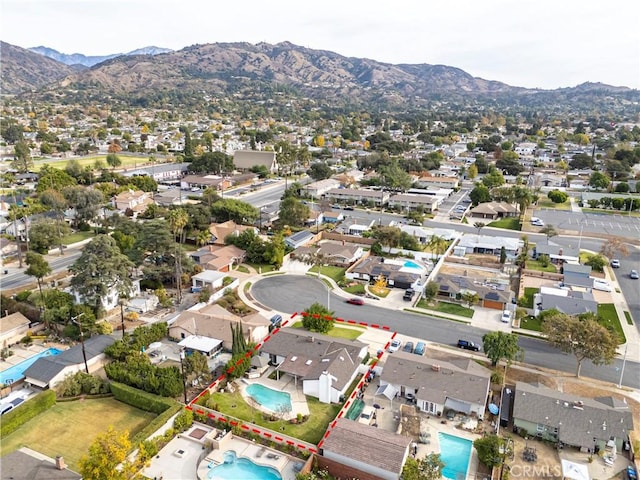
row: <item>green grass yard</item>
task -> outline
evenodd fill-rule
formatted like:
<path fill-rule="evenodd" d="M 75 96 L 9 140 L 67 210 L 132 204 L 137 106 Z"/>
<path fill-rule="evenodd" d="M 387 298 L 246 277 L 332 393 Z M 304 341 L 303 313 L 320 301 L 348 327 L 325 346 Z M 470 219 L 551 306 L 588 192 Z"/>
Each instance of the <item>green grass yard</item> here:
<path fill-rule="evenodd" d="M 62 241 L 63 245 L 69 245 L 94 237 L 95 233 L 92 231 L 78 231 L 62 237 Z"/>
<path fill-rule="evenodd" d="M 4 455 L 25 446 L 42 453 L 52 458 L 61 455 L 72 470 L 78 471 L 78 462 L 87 451 L 92 441 L 112 425 L 117 432 L 128 431 L 130 438 L 154 419 L 156 415 L 135 408 L 111 398 L 103 398 L 66 402 L 59 402 L 50 409 L 23 425 L 18 430 L 3 438 L 0 447 L 0 455 Z"/>
<path fill-rule="evenodd" d="M 438 301 L 435 306 L 430 306 L 426 299 L 421 299 L 416 306 L 419 308 L 425 308 L 423 309 L 433 310 L 441 313 L 462 316 L 468 318 L 472 318 L 474 313 L 474 309 L 457 304 L 448 302 Z"/>
<path fill-rule="evenodd" d="M 325 404 L 314 398 L 307 395 L 306 399 L 309 410 L 308 420 L 301 424 L 293 424 L 288 421 L 281 420 L 271 421 L 266 419 L 262 412 L 245 401 L 239 391 L 212 394 L 213 401 L 217 404 L 217 410 L 226 414 L 261 426 L 310 443 L 317 444 L 322 438 L 330 422 L 334 420 L 341 407 L 335 404 Z"/>
<path fill-rule="evenodd" d="M 347 328 L 348 327 L 341 327 L 339 322 L 335 322 L 333 328 L 323 335 L 325 335 L 333 337 L 346 339 L 353 340 L 357 339 L 363 332 L 366 327 L 357 325 L 351 325 Z M 288 326 L 291 328 L 298 328 L 302 329 L 303 327 L 302 321 L 298 321 Z"/>
<path fill-rule="evenodd" d="M 618 335 L 620 344 L 626 343 L 626 337 L 622 328 L 619 317 L 618 316 L 614 304 L 610 303 L 608 304 L 598 304 L 598 316 L 600 319 L 600 324 L 612 330 Z"/>
<path fill-rule="evenodd" d="M 320 272 L 321 275 L 327 276 L 331 278 L 336 282 L 341 281 L 344 276 L 345 269 L 341 267 L 331 266 L 322 266 Z M 314 266 L 307 271 L 310 273 L 316 273 L 317 275 L 318 270 L 318 266 Z"/>
<path fill-rule="evenodd" d="M 537 260 L 526 260 L 526 268 L 530 270 L 534 270 L 538 271 L 545 272 L 557 273 L 557 269 L 554 264 L 550 263 L 549 262 L 547 266 L 543 266 L 541 262 Z"/>
<path fill-rule="evenodd" d="M 117 171 L 126 168 L 147 167 L 153 165 L 148 161 L 149 157 L 122 155 L 124 154 L 117 154 L 122 163 L 116 170 Z M 64 170 L 71 159 L 47 159 L 35 162 L 35 163 L 32 169 L 37 172 L 46 164 L 52 167 Z M 106 155 L 95 155 L 76 159 L 82 167 L 89 166 L 93 166 L 97 160 L 101 160 L 105 167 L 110 170 L 110 168 L 106 161 Z"/>

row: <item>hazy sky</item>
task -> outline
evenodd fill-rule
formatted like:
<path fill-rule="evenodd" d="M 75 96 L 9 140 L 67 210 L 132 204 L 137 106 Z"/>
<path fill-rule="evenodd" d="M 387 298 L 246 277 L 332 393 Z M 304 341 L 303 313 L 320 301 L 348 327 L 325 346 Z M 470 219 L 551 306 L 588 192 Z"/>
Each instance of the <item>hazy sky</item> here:
<path fill-rule="evenodd" d="M 571 87 L 587 81 L 640 88 L 640 3 L 636 0 L 510 0 L 394 0 L 325 0 L 312 2 L 301 0 L 176 0 L 0 0 L 0 39 L 25 48 L 42 45 L 67 53 L 99 55 L 129 51 L 149 45 L 178 49 L 195 44 L 242 41 L 275 43 L 285 41 L 315 49 L 330 50 L 345 56 L 365 57 L 384 62 L 442 64 L 460 68 L 474 76 L 518 86 L 537 88 Z"/>

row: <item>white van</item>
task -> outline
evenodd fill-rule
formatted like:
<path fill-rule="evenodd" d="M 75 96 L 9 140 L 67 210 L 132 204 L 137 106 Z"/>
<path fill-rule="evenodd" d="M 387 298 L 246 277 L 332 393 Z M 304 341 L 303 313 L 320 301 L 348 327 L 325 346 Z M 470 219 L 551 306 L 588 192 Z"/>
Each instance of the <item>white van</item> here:
<path fill-rule="evenodd" d="M 593 289 L 601 291 L 610 292 L 612 292 L 612 289 L 611 285 L 607 281 L 599 279 L 594 279 L 593 282 Z"/>
<path fill-rule="evenodd" d="M 363 410 L 361 413 L 359 419 L 358 417 L 358 422 L 363 424 L 370 425 L 375 422 L 374 421 L 375 410 L 373 407 L 365 405 Z"/>

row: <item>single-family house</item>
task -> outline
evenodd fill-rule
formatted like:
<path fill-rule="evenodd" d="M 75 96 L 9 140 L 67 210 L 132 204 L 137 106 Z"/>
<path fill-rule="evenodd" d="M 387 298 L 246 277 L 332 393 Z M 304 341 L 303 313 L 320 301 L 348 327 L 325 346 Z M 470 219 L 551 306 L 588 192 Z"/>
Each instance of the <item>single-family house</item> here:
<path fill-rule="evenodd" d="M 533 249 L 532 255 L 534 259 L 538 259 L 542 254 L 547 255 L 552 263 L 562 265 L 565 263 L 575 263 L 579 261 L 579 250 L 577 247 L 569 246 L 564 246 L 548 241 L 546 242 L 538 242 Z"/>
<path fill-rule="evenodd" d="M 104 310 L 108 311 L 118 307 L 122 292 L 119 291 L 121 279 L 119 279 L 112 284 L 107 293 L 101 299 L 101 305 Z M 94 299 L 88 299 L 72 286 L 70 286 L 64 290 L 73 295 L 75 303 L 88 303 L 95 304 Z M 131 281 L 131 287 L 124 297 L 131 298 L 140 295 L 140 279 L 135 279 Z"/>
<path fill-rule="evenodd" d="M 253 226 L 241 225 L 231 220 L 222 223 L 211 224 L 209 228 L 211 235 L 210 243 L 217 245 L 224 245 L 227 236 L 232 235 L 237 236 L 247 230 L 252 230 L 257 235 L 259 232 L 257 228 Z"/>
<path fill-rule="evenodd" d="M 275 173 L 278 169 L 278 165 L 276 159 L 276 152 L 272 151 L 240 150 L 234 152 L 233 157 L 234 166 L 237 170 L 244 171 L 249 170 L 255 166 L 265 166 L 270 173 Z"/>
<path fill-rule="evenodd" d="M 487 203 L 482 203 L 473 208 L 469 212 L 471 217 L 495 220 L 499 218 L 515 217 L 519 215 L 518 206 L 505 202 L 485 202 Z"/>
<path fill-rule="evenodd" d="M 364 252 L 363 247 L 356 245 L 348 245 L 338 242 L 325 241 L 315 247 L 300 247 L 291 253 L 291 258 L 307 258 L 311 256 L 318 256 L 322 258 L 324 263 L 337 266 L 350 266 L 363 256 Z"/>
<path fill-rule="evenodd" d="M 624 401 L 610 396 L 590 398 L 569 394 L 541 385 L 533 385 L 523 382 L 516 382 L 513 415 L 513 427 L 527 434 L 548 441 L 578 448 L 584 451 L 604 450 L 615 446 L 618 452 L 622 451 L 624 444 L 629 441 L 630 432 L 634 430 L 633 416 L 629 405 Z"/>
<path fill-rule="evenodd" d="M 180 188 L 185 190 L 196 189 L 205 189 L 210 188 L 217 191 L 223 191 L 229 189 L 233 184 L 229 178 L 217 175 L 200 175 L 190 174 L 192 175 L 187 175 L 180 180 Z"/>
<path fill-rule="evenodd" d="M 228 277 L 228 273 L 214 270 L 205 270 L 191 277 L 192 283 L 192 291 L 198 291 L 207 288 L 211 289 L 211 291 L 215 291 L 223 287 L 224 279 Z"/>
<path fill-rule="evenodd" d="M 19 480 L 82 480 L 82 476 L 68 468 L 62 456 L 58 456 L 54 459 L 33 450 L 27 447 L 24 447 L 2 456 L 2 474 L 3 478 Z"/>
<path fill-rule="evenodd" d="M 352 280 L 363 280 L 369 282 L 374 282 L 381 277 L 385 278 L 389 287 L 394 287 L 404 289 L 412 288 L 416 289 L 428 272 L 426 268 L 420 265 L 418 261 L 406 261 L 387 259 L 383 257 L 373 256 L 366 256 L 359 261 L 345 272 L 346 277 Z"/>
<path fill-rule="evenodd" d="M 285 238 L 284 241 L 286 245 L 294 249 L 308 244 L 310 242 L 315 238 L 314 234 L 307 230 L 302 230 L 291 235 Z"/>
<path fill-rule="evenodd" d="M 482 307 L 500 310 L 505 310 L 509 304 L 511 304 L 515 294 L 510 290 L 508 278 L 494 278 L 488 279 L 471 276 L 467 276 L 467 270 L 462 275 L 438 273 L 433 281 L 438 284 L 438 296 L 442 298 L 461 300 L 466 293 L 477 294 Z"/>
<path fill-rule="evenodd" d="M 152 194 L 150 192 L 127 190 L 115 196 L 112 203 L 115 209 L 124 214 L 125 212 L 129 211 L 133 213 L 133 217 L 137 217 L 137 215 L 145 211 L 153 202 Z"/>
<path fill-rule="evenodd" d="M 188 254 L 193 259 L 195 264 L 199 265 L 206 270 L 213 270 L 221 272 L 228 272 L 232 270 L 233 266 L 242 263 L 245 257 L 245 251 L 234 245 L 227 245 L 223 246 L 217 245 L 208 245 Z"/>
<path fill-rule="evenodd" d="M 306 226 L 311 226 L 318 225 L 322 224 L 324 220 L 324 216 L 323 212 L 318 211 L 314 210 L 309 210 L 308 218 L 304 222 Z"/>
<path fill-rule="evenodd" d="M 577 315 L 589 312 L 597 314 L 598 310 L 598 303 L 595 299 L 593 293 L 590 291 L 572 290 L 568 288 L 559 288 L 542 286 L 537 294 L 534 295 L 534 313 L 537 314 L 542 311 L 555 309 L 568 315 Z"/>
<path fill-rule="evenodd" d="M 173 188 L 161 191 L 155 194 L 153 198 L 158 205 L 165 206 L 181 205 L 183 202 L 183 192 L 178 188 Z"/>
<path fill-rule="evenodd" d="M 339 471 L 343 478 L 373 478 L 387 480 L 399 480 L 405 463 L 410 453 L 412 438 L 343 418 L 339 418 L 322 444 L 321 454 L 318 458 L 319 467 L 327 468 L 330 472 Z"/>
<path fill-rule="evenodd" d="M 182 178 L 188 170 L 191 163 L 185 162 L 180 163 L 154 164 L 123 172 L 123 176 L 127 177 L 138 176 L 148 176 L 160 183 L 173 181 Z"/>
<path fill-rule="evenodd" d="M 241 325 L 244 336 L 250 342 L 259 343 L 268 335 L 270 321 L 258 313 L 242 317 L 233 314 L 215 303 L 195 310 L 182 311 L 177 317 L 169 322 L 169 337 L 178 341 L 183 340 L 190 336 L 205 337 L 222 341 L 222 346 L 226 351 L 231 351 L 233 342 L 231 329 L 231 325 Z"/>
<path fill-rule="evenodd" d="M 212 358 L 222 351 L 223 347 L 223 341 L 218 339 L 200 335 L 190 335 L 178 342 L 178 346 L 185 350 L 186 354 L 189 355 L 194 352 L 199 352 L 207 357 Z"/>
<path fill-rule="evenodd" d="M 323 403 L 338 403 L 358 374 L 358 368 L 368 349 L 368 345 L 362 342 L 326 336 L 317 333 L 287 328 L 283 328 L 261 347 L 259 355 L 268 357 L 271 364 L 276 366 L 277 375 L 289 375 L 297 382 L 302 382 L 303 393 L 319 399 Z"/>
<path fill-rule="evenodd" d="M 21 313 L 19 311 L 0 318 L 0 348 L 4 348 L 17 343 L 29 332 L 30 320 Z"/>
<path fill-rule="evenodd" d="M 456 247 L 455 252 L 457 256 L 461 253 L 461 249 L 464 249 L 464 255 L 471 254 L 487 254 L 499 256 L 503 247 L 508 260 L 516 258 L 523 243 L 520 239 L 507 237 L 471 234 L 466 233 L 462 236 Z"/>
<path fill-rule="evenodd" d="M 387 204 L 390 196 L 389 192 L 379 190 L 359 189 L 352 189 L 348 188 L 340 189 L 330 189 L 325 195 L 325 198 L 331 199 L 331 201 L 337 201 L 347 203 L 372 204 L 379 207 Z"/>
<path fill-rule="evenodd" d="M 97 371 L 107 363 L 108 359 L 104 353 L 105 349 L 116 341 L 114 337 L 107 335 L 97 335 L 84 340 L 84 344 L 77 344 L 59 354 L 39 358 L 24 372 L 25 382 L 33 387 L 41 389 L 54 388 L 58 383 L 62 382 L 67 375 L 71 375 L 81 371 L 85 371 L 85 357 L 86 359 L 86 367 L 90 373 Z"/>
<path fill-rule="evenodd" d="M 326 211 L 322 212 L 323 218 L 324 223 L 327 223 L 336 224 L 344 220 L 344 215 L 341 211 L 333 210 L 331 211 Z"/>
<path fill-rule="evenodd" d="M 490 387 L 491 371 L 477 364 L 473 359 L 460 357 L 446 361 L 399 351 L 387 357 L 380 378 L 380 389 L 388 384 L 393 386 L 400 396 L 413 399 L 419 410 L 434 415 L 441 416 L 448 410 L 468 414 L 472 414 L 483 419 Z"/>

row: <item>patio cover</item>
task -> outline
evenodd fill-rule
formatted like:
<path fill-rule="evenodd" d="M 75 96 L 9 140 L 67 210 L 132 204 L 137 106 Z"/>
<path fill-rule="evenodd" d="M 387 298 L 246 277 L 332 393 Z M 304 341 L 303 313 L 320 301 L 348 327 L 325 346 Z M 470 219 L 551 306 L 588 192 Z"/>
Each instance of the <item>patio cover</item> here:
<path fill-rule="evenodd" d="M 590 480 L 590 477 L 587 465 L 573 462 L 563 459 L 561 461 L 563 479 L 572 480 Z"/>
<path fill-rule="evenodd" d="M 222 343 L 222 341 L 217 339 L 212 338 L 203 336 L 190 335 L 178 343 L 179 346 L 190 350 L 195 350 L 203 353 L 208 355 L 215 351 Z"/>
<path fill-rule="evenodd" d="M 467 402 L 460 401 L 449 397 L 445 401 L 445 407 L 453 410 L 457 412 L 468 414 L 470 413 L 471 407 Z"/>
<path fill-rule="evenodd" d="M 394 386 L 390 384 L 379 386 L 375 394 L 375 396 L 383 395 L 390 400 L 393 400 L 396 395 L 398 391 L 398 389 L 394 387 Z"/>

